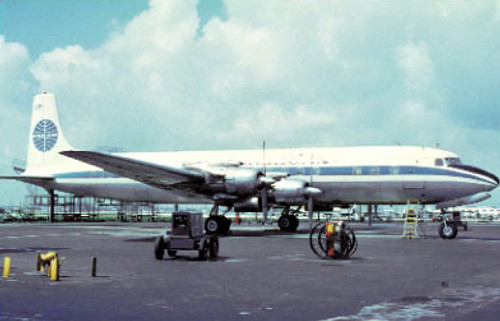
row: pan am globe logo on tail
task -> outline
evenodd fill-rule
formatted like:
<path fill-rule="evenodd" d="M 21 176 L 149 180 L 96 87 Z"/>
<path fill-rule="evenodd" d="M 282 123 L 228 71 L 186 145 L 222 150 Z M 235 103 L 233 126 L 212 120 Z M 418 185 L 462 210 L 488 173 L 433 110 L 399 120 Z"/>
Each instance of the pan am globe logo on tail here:
<path fill-rule="evenodd" d="M 51 150 L 56 144 L 58 139 L 58 130 L 56 126 L 53 121 L 46 119 L 42 119 L 44 120 L 39 121 L 35 127 L 33 133 L 33 142 L 35 146 L 39 151 L 43 152 L 47 152 Z"/>

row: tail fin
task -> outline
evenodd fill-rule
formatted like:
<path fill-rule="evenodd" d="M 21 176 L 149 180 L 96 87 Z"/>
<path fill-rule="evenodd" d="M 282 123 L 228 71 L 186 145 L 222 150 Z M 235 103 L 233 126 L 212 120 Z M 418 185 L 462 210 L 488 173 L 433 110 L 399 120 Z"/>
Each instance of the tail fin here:
<path fill-rule="evenodd" d="M 32 113 L 29 141 L 27 165 L 27 170 L 39 167 L 43 167 L 48 165 L 53 166 L 68 159 L 58 153 L 60 152 L 73 149 L 65 138 L 59 121 L 56 102 L 55 95 L 50 93 L 43 93 L 35 96 L 33 100 Z"/>

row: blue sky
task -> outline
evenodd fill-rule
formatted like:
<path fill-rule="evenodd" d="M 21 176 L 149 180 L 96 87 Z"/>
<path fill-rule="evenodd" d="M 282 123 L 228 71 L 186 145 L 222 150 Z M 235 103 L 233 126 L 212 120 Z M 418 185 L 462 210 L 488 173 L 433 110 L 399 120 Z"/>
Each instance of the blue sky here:
<path fill-rule="evenodd" d="M 500 174 L 500 10 L 499 1 L 342 1 L 202 1 L 191 0 L 111 1 L 4 1 L 0 2 L 0 95 L 1 173 L 10 174 L 12 159 L 25 159 L 32 96 L 41 91 L 51 91 L 57 95 L 66 136 L 75 147 L 93 149 L 97 146 L 120 146 L 130 151 L 258 148 L 265 138 L 269 147 L 371 145 L 390 145 L 395 144 L 437 146 L 457 153 L 467 162 Z M 24 195 L 23 185 L 1 184 L 0 205 Z M 500 196 L 496 192 L 489 204 L 500 206 Z"/>
<path fill-rule="evenodd" d="M 5 0 L 0 3 L 0 29 L 7 41 L 13 41 L 25 44 L 29 49 L 31 57 L 37 57 L 42 53 L 58 47 L 63 47 L 73 44 L 78 44 L 87 49 L 97 48 L 106 38 L 108 34 L 115 31 L 125 24 L 137 14 L 148 7 L 148 2 L 144 0 L 126 1 L 73 1 L 47 0 L 37 1 L 31 0 L 23 1 Z"/>

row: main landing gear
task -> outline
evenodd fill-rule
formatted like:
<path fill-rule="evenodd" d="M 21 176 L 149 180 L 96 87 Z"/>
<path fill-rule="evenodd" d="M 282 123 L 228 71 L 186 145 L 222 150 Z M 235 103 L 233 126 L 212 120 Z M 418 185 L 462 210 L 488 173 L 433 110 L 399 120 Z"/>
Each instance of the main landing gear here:
<path fill-rule="evenodd" d="M 211 210 L 210 215 L 205 221 L 205 230 L 207 234 L 222 234 L 226 235 L 229 233 L 231 222 L 226 216 L 222 216 L 230 210 L 230 206 L 222 215 L 218 215 L 218 209 L 219 205 L 215 204 Z"/>
<path fill-rule="evenodd" d="M 299 223 L 298 216 L 297 218 L 296 213 L 299 211 L 300 207 L 291 213 L 290 212 L 290 208 L 285 208 L 282 213 L 279 219 L 278 220 L 278 225 L 280 229 L 280 230 L 288 232 L 294 232 L 297 230 Z"/>
<path fill-rule="evenodd" d="M 278 223 L 278 225 L 281 231 L 294 232 L 298 229 L 299 221 L 297 217 L 293 215 L 283 215 L 279 218 Z"/>
<path fill-rule="evenodd" d="M 224 216 L 216 215 L 218 216 L 211 216 L 206 219 L 205 224 L 205 229 L 208 235 L 209 234 L 228 234 L 229 232 L 231 221 L 227 218 Z"/>

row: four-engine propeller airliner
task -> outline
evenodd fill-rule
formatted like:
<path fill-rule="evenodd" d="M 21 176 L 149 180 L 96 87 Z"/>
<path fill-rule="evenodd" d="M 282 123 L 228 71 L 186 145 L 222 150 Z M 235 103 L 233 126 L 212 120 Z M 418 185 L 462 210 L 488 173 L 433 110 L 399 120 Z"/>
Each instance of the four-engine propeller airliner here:
<path fill-rule="evenodd" d="M 167 203 L 213 203 L 214 207 L 205 225 L 208 232 L 223 233 L 229 231 L 229 220 L 217 213 L 220 205 L 239 212 L 263 212 L 265 217 L 270 207 L 284 208 L 278 223 L 281 229 L 295 231 L 299 221 L 290 207 L 306 205 L 310 219 L 314 209 L 324 209 L 355 204 L 405 204 L 410 200 L 417 200 L 422 204 L 436 204 L 437 209 L 482 201 L 490 196 L 487 192 L 497 187 L 500 180 L 494 175 L 479 168 L 463 164 L 456 154 L 436 148 L 400 146 L 276 149 L 265 150 L 265 158 L 262 150 L 163 152 L 106 154 L 101 152 L 75 150 L 65 139 L 58 117 L 55 94 L 44 93 L 34 96 L 26 171 L 21 176 L 4 176 L 3 179 L 13 179 L 40 186 L 50 192 L 57 190 L 81 196 L 93 196 L 128 201 Z"/>

